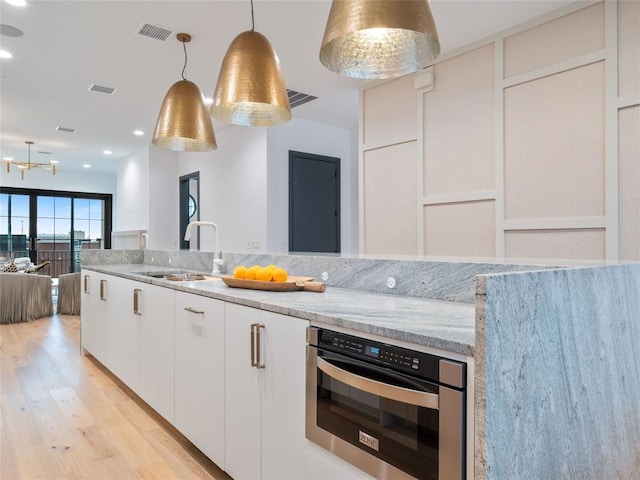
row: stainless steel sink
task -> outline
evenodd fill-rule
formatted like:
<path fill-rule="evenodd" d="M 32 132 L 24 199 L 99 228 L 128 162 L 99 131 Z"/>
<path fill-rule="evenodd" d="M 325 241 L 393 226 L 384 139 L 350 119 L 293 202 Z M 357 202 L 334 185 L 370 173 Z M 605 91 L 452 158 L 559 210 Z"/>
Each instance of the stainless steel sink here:
<path fill-rule="evenodd" d="M 203 274 L 193 272 L 179 271 L 144 271 L 142 272 L 136 272 L 136 274 L 150 277 L 154 278 L 158 278 L 165 279 L 171 281 L 188 281 L 209 280 L 213 277 L 208 277 Z"/>

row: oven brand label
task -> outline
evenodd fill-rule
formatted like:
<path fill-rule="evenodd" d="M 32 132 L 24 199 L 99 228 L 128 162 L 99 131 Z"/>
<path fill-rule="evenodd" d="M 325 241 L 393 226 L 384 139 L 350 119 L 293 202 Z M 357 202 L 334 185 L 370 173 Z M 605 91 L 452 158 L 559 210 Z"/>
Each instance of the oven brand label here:
<path fill-rule="evenodd" d="M 376 438 L 361 431 L 359 431 L 359 442 L 377 451 L 379 450 L 379 440 Z"/>

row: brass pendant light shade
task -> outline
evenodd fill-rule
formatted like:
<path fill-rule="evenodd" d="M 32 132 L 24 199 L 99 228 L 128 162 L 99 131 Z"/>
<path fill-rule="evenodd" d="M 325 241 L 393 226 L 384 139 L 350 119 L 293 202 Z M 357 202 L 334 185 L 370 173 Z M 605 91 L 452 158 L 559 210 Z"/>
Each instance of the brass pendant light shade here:
<path fill-rule="evenodd" d="M 248 126 L 271 126 L 281 124 L 290 120 L 292 115 L 279 59 L 267 38 L 254 30 L 241 33 L 233 41 L 225 54 L 213 96 L 213 103 L 211 107 L 211 115 L 218 120 L 237 125 Z"/>
<path fill-rule="evenodd" d="M 330 70 L 349 77 L 377 79 L 398 77 L 429 66 L 440 53 L 440 45 L 434 20 L 426 0 L 333 0 L 319 56 L 321 63 Z"/>
<path fill-rule="evenodd" d="M 199 152 L 215 150 L 217 146 L 209 113 L 205 105 L 201 91 L 196 84 L 187 80 L 180 80 L 172 85 L 164 98 L 154 132 L 152 141 L 154 145 L 176 151 Z"/>
<path fill-rule="evenodd" d="M 157 146 L 175 151 L 200 152 L 215 150 L 217 146 L 210 115 L 204 101 L 203 95 L 196 84 L 184 78 L 184 69 L 186 69 L 186 47 L 185 49 L 185 66 L 183 70 L 183 79 L 173 84 L 164 97 L 152 139 L 152 143 Z M 181 33 L 176 36 L 184 44 L 190 41 L 191 37 L 187 34 Z"/>

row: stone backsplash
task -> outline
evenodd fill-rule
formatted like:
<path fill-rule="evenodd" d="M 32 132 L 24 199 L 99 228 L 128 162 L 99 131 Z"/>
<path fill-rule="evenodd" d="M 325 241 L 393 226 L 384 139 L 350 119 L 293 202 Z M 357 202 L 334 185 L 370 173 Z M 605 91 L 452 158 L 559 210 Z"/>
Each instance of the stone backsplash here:
<path fill-rule="evenodd" d="M 229 253 L 223 255 L 226 264 L 221 269 L 223 273 L 232 273 L 234 268 L 239 265 L 250 266 L 256 264 L 263 265 L 274 264 L 284 268 L 292 275 L 312 277 L 321 282 L 326 272 L 326 284 L 330 286 L 390 294 L 443 300 L 473 304 L 475 300 L 474 277 L 479 274 L 536 270 L 556 267 L 533 265 L 481 262 L 379 259 L 312 255 L 281 255 Z M 136 263 L 202 272 L 212 272 L 213 252 L 170 251 L 166 250 L 87 250 L 82 252 L 82 265 Z M 394 288 L 389 288 L 388 281 L 391 276 L 395 282 Z"/>

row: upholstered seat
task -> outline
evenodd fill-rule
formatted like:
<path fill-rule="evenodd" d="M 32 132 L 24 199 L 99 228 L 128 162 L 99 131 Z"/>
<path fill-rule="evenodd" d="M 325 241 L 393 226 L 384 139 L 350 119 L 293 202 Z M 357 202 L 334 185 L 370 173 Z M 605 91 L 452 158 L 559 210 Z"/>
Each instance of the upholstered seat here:
<path fill-rule="evenodd" d="M 20 273 L 0 273 L 0 324 L 23 322 L 51 315 L 53 314 L 53 307 L 51 291 L 51 280 L 49 276 Z"/>
<path fill-rule="evenodd" d="M 61 314 L 76 315 L 80 315 L 80 272 L 64 274 L 58 276 L 58 289 L 57 312 Z"/>

